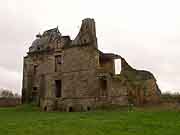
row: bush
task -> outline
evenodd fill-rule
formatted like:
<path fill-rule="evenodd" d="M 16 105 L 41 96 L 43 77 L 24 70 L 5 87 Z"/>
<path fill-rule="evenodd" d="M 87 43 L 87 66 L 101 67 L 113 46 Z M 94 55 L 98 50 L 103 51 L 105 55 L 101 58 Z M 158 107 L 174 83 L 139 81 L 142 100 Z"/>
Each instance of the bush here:
<path fill-rule="evenodd" d="M 162 93 L 161 97 L 163 101 L 168 102 L 176 102 L 180 103 L 180 93 L 171 93 L 165 92 L 167 93 Z"/>

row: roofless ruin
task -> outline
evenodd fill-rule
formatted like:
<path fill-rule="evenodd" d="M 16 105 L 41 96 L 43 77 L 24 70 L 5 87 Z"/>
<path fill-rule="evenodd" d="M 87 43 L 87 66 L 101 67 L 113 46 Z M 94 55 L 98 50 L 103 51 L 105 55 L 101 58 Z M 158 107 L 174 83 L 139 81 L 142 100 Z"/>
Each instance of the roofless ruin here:
<path fill-rule="evenodd" d="M 27 103 L 34 102 L 38 105 L 45 111 L 57 110 L 64 111 L 87 111 L 103 105 L 127 105 L 128 103 L 132 103 L 138 105 L 149 103 L 156 103 L 159 101 L 160 91 L 157 85 L 156 80 L 152 73 L 147 71 L 137 70 L 131 67 L 124 58 L 119 55 L 111 53 L 104 53 L 99 50 L 97 41 L 95 23 L 93 19 L 88 18 L 83 20 L 79 33 L 74 40 L 71 40 L 69 36 L 63 36 L 57 28 L 52 29 L 45 31 L 42 35 L 38 34 L 36 39 L 31 45 L 27 54 L 24 58 L 23 75 L 22 102 Z M 115 64 L 114 59 L 121 59 L 121 73 L 117 75 L 115 72 Z"/>

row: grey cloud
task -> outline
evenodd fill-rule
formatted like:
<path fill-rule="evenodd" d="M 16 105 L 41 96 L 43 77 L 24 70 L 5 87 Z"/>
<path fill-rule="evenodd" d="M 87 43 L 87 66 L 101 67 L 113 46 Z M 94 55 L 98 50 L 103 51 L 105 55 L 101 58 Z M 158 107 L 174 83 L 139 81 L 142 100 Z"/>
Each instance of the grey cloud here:
<path fill-rule="evenodd" d="M 25 18 L 21 18 L 21 16 L 14 16 L 10 13 L 8 12 L 1 16 L 2 21 L 0 23 L 0 51 L 1 49 L 0 58 L 0 65 L 9 70 L 22 72 L 22 59 L 26 52 L 34 37 L 34 33 L 37 32 L 37 28 L 35 24 L 34 25 L 33 20 L 25 21 L 24 22 Z"/>

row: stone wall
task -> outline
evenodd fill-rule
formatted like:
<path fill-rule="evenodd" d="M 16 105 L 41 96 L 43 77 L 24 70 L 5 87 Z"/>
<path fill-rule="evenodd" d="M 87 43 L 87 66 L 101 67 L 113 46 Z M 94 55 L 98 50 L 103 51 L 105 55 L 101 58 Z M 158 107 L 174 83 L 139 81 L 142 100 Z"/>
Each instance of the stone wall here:
<path fill-rule="evenodd" d="M 24 96 L 23 97 L 23 102 L 29 102 L 31 101 L 33 97 L 33 92 L 37 97 L 37 102 L 39 102 L 40 91 L 41 91 L 41 93 L 46 90 L 40 90 L 40 87 L 41 88 L 45 88 L 45 86 L 42 86 L 43 85 L 45 85 L 46 81 L 45 79 L 43 83 L 42 80 L 42 76 L 46 76 L 53 73 L 55 69 L 54 57 L 52 54 L 44 53 L 40 54 L 38 53 L 36 54 L 31 54 L 26 57 L 24 57 L 24 61 L 23 76 L 23 92 L 22 92 Z M 41 83 L 41 86 L 40 85 Z"/>
<path fill-rule="evenodd" d="M 99 63 L 99 69 L 105 72 L 106 72 L 110 73 L 114 75 L 115 73 L 115 66 L 114 59 L 106 60 L 100 59 L 100 63 L 99 61 L 100 65 Z"/>
<path fill-rule="evenodd" d="M 121 63 L 122 61 L 121 68 L 121 74 L 117 76 L 116 76 L 127 89 L 128 93 L 128 98 L 129 102 L 137 105 L 150 104 L 158 103 L 160 100 L 160 95 L 161 93 L 156 82 L 156 80 L 152 73 L 148 72 L 149 71 L 137 70 L 133 68 L 122 58 Z"/>
<path fill-rule="evenodd" d="M 19 98 L 0 98 L 0 107 L 11 107 L 16 106 L 21 104 L 21 99 Z"/>
<path fill-rule="evenodd" d="M 94 19 L 87 18 L 87 19 L 82 20 L 82 22 L 80 30 L 78 34 L 74 40 L 72 41 L 72 45 L 80 45 L 89 44 L 89 43 L 93 46 L 97 48 L 98 45 L 97 44 L 96 32 L 95 23 Z"/>
<path fill-rule="evenodd" d="M 128 91 L 127 87 L 121 82 L 117 79 L 115 78 L 114 78 L 110 81 L 112 82 L 110 87 L 109 96 L 111 99 L 111 104 L 123 105 L 127 105 L 128 103 L 128 95 L 127 91 Z"/>
<path fill-rule="evenodd" d="M 81 47 L 73 47 L 65 50 L 63 56 L 64 63 L 62 65 L 62 82 L 63 96 L 66 97 L 81 97 L 92 96 L 96 95 L 97 91 L 97 87 L 96 74 L 95 70 L 97 65 L 96 66 L 97 61 L 96 57 L 97 53 L 93 46 L 83 46 Z"/>

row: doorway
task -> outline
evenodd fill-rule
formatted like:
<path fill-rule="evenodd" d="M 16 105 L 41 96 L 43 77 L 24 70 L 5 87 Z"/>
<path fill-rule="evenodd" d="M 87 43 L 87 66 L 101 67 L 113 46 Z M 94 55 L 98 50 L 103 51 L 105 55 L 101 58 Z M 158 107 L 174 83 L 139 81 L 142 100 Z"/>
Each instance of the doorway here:
<path fill-rule="evenodd" d="M 61 91 L 62 93 L 61 86 L 62 88 L 61 80 L 55 80 L 55 94 L 56 98 L 58 98 L 62 96 L 62 94 Z"/>

